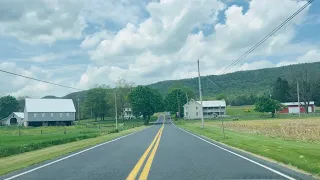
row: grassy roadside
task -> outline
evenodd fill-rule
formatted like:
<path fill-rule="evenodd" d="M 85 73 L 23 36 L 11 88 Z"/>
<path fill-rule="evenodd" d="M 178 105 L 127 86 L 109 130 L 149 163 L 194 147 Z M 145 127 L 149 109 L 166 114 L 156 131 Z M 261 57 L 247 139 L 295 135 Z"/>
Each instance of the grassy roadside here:
<path fill-rule="evenodd" d="M 2 158 L 0 158 L 0 175 L 2 175 L 34 164 L 55 158 L 65 154 L 73 152 L 79 150 L 108 141 L 109 141 L 118 137 L 126 135 L 146 128 L 146 126 L 137 127 L 132 129 L 125 130 L 120 132 L 97 137 L 95 138 L 87 139 L 60 145 L 50 147 L 39 150 L 29 152 Z"/>
<path fill-rule="evenodd" d="M 225 130 L 226 138 L 224 138 L 222 132 L 221 128 L 213 126 L 206 126 L 202 130 L 199 123 L 188 123 L 184 121 L 180 121 L 175 123 L 178 126 L 199 135 L 202 135 L 209 138 L 226 144 L 231 146 L 245 150 L 249 152 L 269 158 L 288 165 L 292 166 L 310 173 L 319 177 L 320 173 L 320 142 L 306 142 L 267 137 L 262 135 L 231 131 L 232 130 Z"/>

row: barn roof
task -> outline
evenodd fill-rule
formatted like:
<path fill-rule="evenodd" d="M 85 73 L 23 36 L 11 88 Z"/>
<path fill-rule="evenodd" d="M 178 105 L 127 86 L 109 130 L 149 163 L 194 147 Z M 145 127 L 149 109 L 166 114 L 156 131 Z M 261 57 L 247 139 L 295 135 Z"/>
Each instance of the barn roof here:
<path fill-rule="evenodd" d="M 14 115 L 20 118 L 24 118 L 24 113 L 22 112 L 13 112 Z"/>
<path fill-rule="evenodd" d="M 299 104 L 298 102 L 288 102 L 286 103 L 282 103 L 283 105 L 288 106 L 298 106 Z M 313 105 L 316 103 L 314 101 L 310 101 L 310 104 L 308 105 Z M 304 102 L 300 102 L 300 104 L 300 105 L 304 105 Z"/>
<path fill-rule="evenodd" d="M 226 104 L 225 100 L 214 100 L 212 101 L 202 101 L 203 107 L 220 107 L 218 106 L 225 107 L 226 105 Z M 201 104 L 201 101 L 197 101 L 197 103 Z"/>
<path fill-rule="evenodd" d="M 25 105 L 27 112 L 62 112 L 60 113 L 67 112 L 76 112 L 74 104 L 72 100 L 73 99 L 28 99 L 27 97 Z"/>

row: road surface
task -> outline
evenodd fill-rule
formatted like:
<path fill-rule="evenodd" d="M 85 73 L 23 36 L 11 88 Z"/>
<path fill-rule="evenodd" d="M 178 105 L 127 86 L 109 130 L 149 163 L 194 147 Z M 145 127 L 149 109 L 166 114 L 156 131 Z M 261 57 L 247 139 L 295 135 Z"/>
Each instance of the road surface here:
<path fill-rule="evenodd" d="M 284 167 L 223 146 L 217 145 L 212 142 L 184 131 L 174 126 L 169 119 L 165 119 L 164 116 L 160 116 L 157 122 L 154 126 L 112 142 L 61 160 L 57 159 L 26 168 L 0 177 L 0 179 L 35 180 L 104 180 L 140 179 L 161 180 L 191 180 L 236 179 L 312 179 L 310 176 L 302 174 Z"/>

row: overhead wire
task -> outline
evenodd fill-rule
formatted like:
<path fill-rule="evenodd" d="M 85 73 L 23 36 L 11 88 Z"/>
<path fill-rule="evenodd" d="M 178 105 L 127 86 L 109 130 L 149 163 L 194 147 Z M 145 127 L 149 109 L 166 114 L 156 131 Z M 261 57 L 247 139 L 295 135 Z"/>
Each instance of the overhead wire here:
<path fill-rule="evenodd" d="M 235 61 L 228 66 L 221 72 L 217 75 L 221 75 L 224 74 L 230 70 L 231 68 L 237 64 L 251 53 L 267 40 L 277 32 L 290 21 L 302 11 L 314 1 L 315 0 L 309 0 L 305 5 L 300 8 L 294 13 L 289 17 L 282 23 L 274 29 L 267 35 L 261 40 L 257 43 L 251 48 L 247 51 Z"/>
<path fill-rule="evenodd" d="M 83 89 L 75 88 L 73 87 L 60 84 L 47 81 L 35 78 L 34 78 L 27 76 L 16 73 L 11 72 L 3 70 L 0 69 L 0 72 L 7 73 L 5 74 L 10 74 L 16 76 L 28 79 L 40 82 L 53 85 L 66 88 L 80 91 L 84 91 Z"/>

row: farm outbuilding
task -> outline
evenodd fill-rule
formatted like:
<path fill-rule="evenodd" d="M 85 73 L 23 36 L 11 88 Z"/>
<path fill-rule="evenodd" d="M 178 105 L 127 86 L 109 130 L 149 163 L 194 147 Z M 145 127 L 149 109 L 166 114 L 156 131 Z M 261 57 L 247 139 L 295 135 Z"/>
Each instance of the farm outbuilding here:
<path fill-rule="evenodd" d="M 75 116 L 76 110 L 73 102 L 72 99 L 26 99 L 25 105 L 24 120 L 24 126 L 32 126 L 55 125 L 72 125 L 72 122 L 76 121 L 75 120 Z"/>
<path fill-rule="evenodd" d="M 290 102 L 286 103 L 281 103 L 286 107 L 281 110 L 280 113 L 299 114 L 299 110 L 301 114 L 306 112 L 304 106 L 304 102 L 301 102 L 300 105 L 300 110 L 299 109 L 299 103 L 297 102 Z M 308 107 L 308 112 L 311 113 L 315 112 L 315 102 L 313 101 L 311 101 Z"/>
<path fill-rule="evenodd" d="M 24 120 L 24 113 L 22 112 L 13 112 L 13 113 L 8 116 L 8 117 L 1 120 L 2 125 L 22 125 Z"/>

